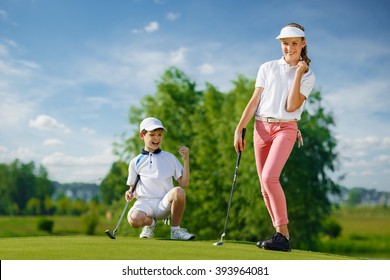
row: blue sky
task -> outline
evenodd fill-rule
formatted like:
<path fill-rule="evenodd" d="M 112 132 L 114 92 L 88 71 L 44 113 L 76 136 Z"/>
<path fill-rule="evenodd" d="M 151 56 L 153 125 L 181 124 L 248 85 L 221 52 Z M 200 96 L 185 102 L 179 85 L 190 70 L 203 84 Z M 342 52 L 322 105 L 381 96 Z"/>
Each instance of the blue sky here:
<path fill-rule="evenodd" d="M 169 66 L 175 66 L 183 70 L 202 89 L 207 81 L 224 91 L 232 89 L 231 81 L 241 74 L 254 79 L 260 63 L 282 57 L 278 41 L 274 39 L 286 23 L 297 22 L 305 26 L 312 69 L 316 75 L 316 88 L 321 90 L 326 108 L 333 112 L 337 125 L 334 130 L 340 154 L 340 169 L 336 174 L 348 174 L 342 184 L 348 187 L 356 186 L 390 191 L 390 80 L 390 31 L 390 9 L 387 1 L 313 1 L 267 1 L 197 0 L 190 1 L 168 0 L 83 0 L 0 0 L 0 162 L 9 162 L 16 158 L 26 161 L 33 160 L 47 166 L 51 179 L 63 182 L 99 182 L 107 173 L 111 165 L 116 159 L 111 152 L 113 142 L 126 130 L 129 134 L 135 128 L 128 125 L 127 114 L 130 106 L 139 103 L 142 97 L 155 92 L 156 81 Z"/>

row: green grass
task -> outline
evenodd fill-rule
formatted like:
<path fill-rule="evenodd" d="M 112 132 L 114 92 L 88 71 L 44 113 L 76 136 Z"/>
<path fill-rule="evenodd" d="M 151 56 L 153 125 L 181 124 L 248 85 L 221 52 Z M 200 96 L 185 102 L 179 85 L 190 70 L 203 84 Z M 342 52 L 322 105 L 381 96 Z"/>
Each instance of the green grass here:
<path fill-rule="evenodd" d="M 46 236 L 36 237 L 26 237 L 0 238 L 0 259 L 5 260 L 350 260 L 355 258 L 337 255 L 297 250 L 288 253 L 284 252 L 269 251 L 258 248 L 252 243 L 231 242 L 227 241 L 221 246 L 213 246 L 213 241 L 175 241 L 163 239 L 141 239 L 133 237 L 119 237 L 115 240 L 109 239 L 106 235 L 94 237 L 83 236 L 51 237 Z"/>
<path fill-rule="evenodd" d="M 54 220 L 53 234 L 37 230 L 37 223 L 40 217 L 0 217 L 0 259 L 145 259 L 169 259 L 173 257 L 179 259 L 322 259 L 362 258 L 367 259 L 390 259 L 390 209 L 377 207 L 356 207 L 354 208 L 342 208 L 334 212 L 332 216 L 343 227 L 341 236 L 335 239 L 330 239 L 323 238 L 321 247 L 317 250 L 331 254 L 325 254 L 295 250 L 291 253 L 273 252 L 257 249 L 253 243 L 237 242 L 225 242 L 225 245 L 220 247 L 212 246 L 212 243 L 218 241 L 219 237 L 211 241 L 177 242 L 164 239 L 169 235 L 169 227 L 161 225 L 157 228 L 154 240 L 141 240 L 135 237 L 140 234 L 140 229 L 132 229 L 124 221 L 118 229 L 118 240 L 111 240 L 103 233 L 107 229 L 113 230 L 117 222 L 116 217 L 108 221 L 102 216 L 95 232 L 97 236 L 90 237 L 84 235 L 84 225 L 81 217 L 71 216 L 51 216 L 46 218 Z M 136 252 L 142 251 L 142 258 Z"/>
<path fill-rule="evenodd" d="M 60 236 L 79 235 L 84 233 L 85 227 L 82 221 L 82 218 L 77 216 L 47 216 L 46 218 L 54 221 L 54 226 L 52 234 L 37 229 L 38 220 L 42 217 L 30 216 L 2 216 L 0 219 L 0 238 L 5 237 L 17 237 L 40 236 L 48 236 L 53 235 Z M 96 229 L 96 233 L 104 232 L 106 229 L 115 227 L 115 221 L 108 221 L 102 217 Z M 125 231 L 125 221 L 121 225 Z"/>
<path fill-rule="evenodd" d="M 366 236 L 371 235 L 390 235 L 390 208 L 376 207 L 355 207 L 353 208 L 342 208 L 334 212 L 333 217 L 343 226 L 343 230 L 342 234 L 345 236 L 356 235 L 362 235 Z"/>
<path fill-rule="evenodd" d="M 335 211 L 332 216 L 342 227 L 342 231 L 341 236 L 333 240 L 324 240 L 320 249 L 322 251 L 371 259 L 390 259 L 390 208 L 378 207 L 371 207 L 368 206 L 364 207 L 342 208 Z"/>

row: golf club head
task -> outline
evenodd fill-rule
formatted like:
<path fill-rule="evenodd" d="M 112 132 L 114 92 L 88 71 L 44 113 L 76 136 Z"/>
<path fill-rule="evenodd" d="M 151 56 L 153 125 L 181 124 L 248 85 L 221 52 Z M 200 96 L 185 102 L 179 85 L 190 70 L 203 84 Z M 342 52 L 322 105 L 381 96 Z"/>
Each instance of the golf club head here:
<path fill-rule="evenodd" d="M 107 229 L 105 232 L 107 236 L 111 239 L 116 239 L 114 235 Z"/>
<path fill-rule="evenodd" d="M 221 236 L 221 240 L 218 242 L 213 243 L 214 246 L 219 246 L 223 245 L 223 238 L 225 235 L 225 231 Z"/>

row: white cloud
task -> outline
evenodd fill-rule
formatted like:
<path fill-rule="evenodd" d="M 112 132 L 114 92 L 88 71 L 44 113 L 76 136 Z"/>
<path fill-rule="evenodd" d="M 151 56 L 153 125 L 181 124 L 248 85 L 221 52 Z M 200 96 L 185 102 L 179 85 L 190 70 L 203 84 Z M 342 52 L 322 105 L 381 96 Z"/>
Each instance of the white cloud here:
<path fill-rule="evenodd" d="M 360 160 L 347 161 L 344 163 L 344 167 L 351 168 L 361 168 L 368 167 L 373 165 L 372 162 L 369 161 L 365 159 L 362 159 Z"/>
<path fill-rule="evenodd" d="M 39 154 L 37 153 L 31 148 L 23 146 L 19 147 L 15 150 L 11 150 L 6 147 L 2 146 L 0 146 L 0 162 L 10 162 L 16 159 L 18 159 L 24 162 L 33 161 L 37 161 L 39 157 Z"/>
<path fill-rule="evenodd" d="M 7 56 L 9 52 L 8 53 L 8 48 L 5 46 L 1 44 L 0 45 L 0 56 Z"/>
<path fill-rule="evenodd" d="M 58 152 L 51 154 L 43 158 L 42 163 L 48 170 L 52 180 L 56 180 L 62 182 L 98 182 L 107 174 L 112 163 L 116 160 L 112 154 L 109 148 L 99 155 L 87 156 L 71 156 Z"/>
<path fill-rule="evenodd" d="M 4 20 L 7 18 L 7 14 L 6 11 L 2 10 L 0 10 L 0 20 Z"/>
<path fill-rule="evenodd" d="M 190 49 L 185 47 L 179 47 L 175 49 L 170 48 L 166 50 L 142 47 L 131 44 L 122 44 L 97 51 L 103 55 L 97 55 L 93 58 L 84 59 L 77 62 L 77 79 L 79 84 L 85 84 L 94 83 L 103 84 L 111 88 L 113 94 L 108 97 L 104 96 L 91 96 L 86 98 L 89 104 L 98 108 L 108 105 L 113 106 L 118 106 L 122 104 L 117 98 L 123 98 L 129 104 L 133 101 L 136 95 L 137 100 L 145 93 L 150 92 L 154 90 L 154 81 L 160 77 L 164 71 L 170 66 L 179 66 L 184 72 L 188 66 L 187 57 Z"/>
<path fill-rule="evenodd" d="M 143 33 L 143 30 L 135 28 L 130 31 L 134 34 L 138 34 Z"/>
<path fill-rule="evenodd" d="M 385 163 L 389 164 L 390 162 L 390 155 L 386 154 L 387 155 L 381 155 L 376 158 L 376 162 L 377 161 L 381 163 Z"/>
<path fill-rule="evenodd" d="M 110 154 L 105 154 L 92 156 L 88 157 L 84 156 L 77 157 L 73 156 L 70 156 L 60 152 L 56 152 L 44 157 L 42 161 L 43 164 L 49 166 L 90 166 L 103 165 L 107 165 L 108 162 L 111 163 L 112 157 Z"/>
<path fill-rule="evenodd" d="M 93 129 L 85 127 L 84 126 L 81 130 L 83 134 L 88 135 L 92 135 L 96 133 L 97 132 Z"/>
<path fill-rule="evenodd" d="M 350 116 L 354 117 L 358 115 L 361 116 L 371 115 L 378 112 L 387 112 L 390 105 L 390 101 L 388 97 L 388 93 L 390 90 L 390 84 L 385 80 L 375 80 L 373 79 L 366 82 L 362 81 L 357 85 L 346 85 L 335 91 L 330 94 L 326 94 L 324 98 L 330 102 L 335 111 L 342 113 L 344 118 Z"/>
<path fill-rule="evenodd" d="M 64 133 L 69 133 L 70 129 L 65 126 L 64 124 L 60 123 L 55 119 L 49 116 L 45 115 L 40 115 L 34 120 L 30 120 L 29 122 L 29 126 L 32 127 L 36 128 L 39 130 L 60 130 L 66 132 Z"/>
<path fill-rule="evenodd" d="M 36 69 L 39 67 L 36 63 L 34 67 L 29 67 L 33 65 L 35 64 L 33 62 L 21 61 L 0 60 L 0 72 L 5 76 L 13 77 L 24 78 L 28 77 L 32 75 L 32 71 L 30 70 Z M 3 48 L 3 55 L 5 50 Z M 30 65 L 27 68 L 26 66 Z"/>
<path fill-rule="evenodd" d="M 60 146 L 64 144 L 63 141 L 59 140 L 60 139 L 51 138 L 50 139 L 46 139 L 43 144 L 45 146 Z"/>
<path fill-rule="evenodd" d="M 147 33 L 151 33 L 159 30 L 159 26 L 158 22 L 154 21 L 152 22 L 151 22 L 147 25 L 144 27 L 144 29 Z"/>
<path fill-rule="evenodd" d="M 25 68 L 35 69 L 39 69 L 42 67 L 39 64 L 31 61 L 21 60 L 20 60 L 17 62 L 21 65 L 27 67 Z"/>
<path fill-rule="evenodd" d="M 32 113 L 34 109 L 34 105 L 31 101 L 20 98 L 12 91 L 8 90 L 6 86 L 3 87 L 0 81 L 0 126 L 13 126 L 17 125 L 24 120 Z"/>
<path fill-rule="evenodd" d="M 13 40 L 6 38 L 4 38 L 3 41 L 9 46 L 13 48 L 17 48 L 18 46 L 18 44 Z"/>
<path fill-rule="evenodd" d="M 375 173 L 370 169 L 366 169 L 368 170 L 364 170 L 358 174 L 361 176 L 366 177 L 370 177 L 375 175 Z"/>
<path fill-rule="evenodd" d="M 41 66 L 37 63 L 32 61 L 16 59 L 12 56 L 12 51 L 19 51 L 18 45 L 12 40 L 4 39 L 2 44 L 0 44 L 0 73 L 2 73 L 2 80 L 6 77 L 25 78 L 31 77 L 34 73 L 34 70 L 39 70 Z"/>
<path fill-rule="evenodd" d="M 98 107 L 100 107 L 104 105 L 111 105 L 113 103 L 110 98 L 106 98 L 102 97 L 93 96 L 91 97 L 87 97 L 87 101 L 92 105 Z"/>
<path fill-rule="evenodd" d="M 166 18 L 170 21 L 174 21 L 178 18 L 180 17 L 180 13 L 169 12 L 166 16 Z"/>
<path fill-rule="evenodd" d="M 132 98 L 129 94 L 129 88 L 133 91 L 146 86 L 150 91 L 153 87 L 153 83 L 149 82 L 155 79 L 160 73 L 164 67 L 168 55 L 158 51 L 151 51 L 137 48 L 132 45 L 114 47 L 106 50 L 102 50 L 105 54 L 105 58 L 97 57 L 80 61 L 78 61 L 78 82 L 83 84 L 94 83 L 98 83 L 103 84 L 113 89 L 113 93 L 118 92 L 122 92 L 126 98 Z M 112 94 L 109 98 L 92 96 L 86 100 L 96 107 L 100 107 L 103 105 L 119 105 L 118 100 L 114 100 Z"/>
<path fill-rule="evenodd" d="M 186 52 L 189 50 L 186 48 L 182 47 L 177 50 L 172 52 L 171 52 L 170 56 L 170 60 L 172 64 L 179 64 L 185 62 L 185 58 Z"/>
<path fill-rule="evenodd" d="M 137 28 L 132 29 L 131 32 L 134 34 L 141 34 L 145 32 L 147 33 L 151 33 L 155 32 L 159 30 L 159 23 L 157 21 L 153 21 L 149 23 L 141 29 Z"/>
<path fill-rule="evenodd" d="M 199 66 L 198 67 L 199 72 L 202 74 L 206 75 L 210 75 L 215 73 L 215 69 L 212 65 L 208 63 L 205 63 Z"/>
<path fill-rule="evenodd" d="M 366 136 L 368 137 L 360 138 L 359 138 L 353 141 L 353 145 L 354 144 L 361 147 L 372 145 L 377 145 L 381 143 L 381 141 L 378 137 L 372 136 Z"/>
<path fill-rule="evenodd" d="M 383 138 L 382 142 L 383 146 L 388 147 L 386 148 L 390 147 L 390 137 L 387 137 Z"/>

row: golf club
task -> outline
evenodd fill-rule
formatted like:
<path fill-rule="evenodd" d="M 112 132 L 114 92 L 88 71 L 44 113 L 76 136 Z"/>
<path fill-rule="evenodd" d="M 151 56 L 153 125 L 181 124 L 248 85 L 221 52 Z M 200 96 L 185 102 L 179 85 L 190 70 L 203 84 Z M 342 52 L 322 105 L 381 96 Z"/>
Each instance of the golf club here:
<path fill-rule="evenodd" d="M 115 234 L 118 229 L 119 226 L 123 218 L 125 212 L 131 200 L 128 200 L 122 212 L 119 220 L 113 232 L 112 233 L 107 229 L 105 232 L 108 237 L 112 239 L 116 239 Z M 140 175 L 138 174 L 135 182 L 132 189 L 131 190 L 132 193 L 134 193 L 136 186 L 140 178 Z"/>
<path fill-rule="evenodd" d="M 212 243 L 214 244 L 212 245 L 219 246 L 223 245 L 223 238 L 224 238 L 226 234 L 226 230 L 230 208 L 232 201 L 233 194 L 236 183 L 237 176 L 240 163 L 241 155 L 242 151 L 240 149 L 237 156 L 237 158 L 232 187 L 230 195 L 230 198 L 228 206 L 226 218 L 224 228 L 223 235 L 222 233 L 221 238 L 219 242 Z M 242 140 L 244 140 L 246 132 L 246 128 L 243 128 L 242 133 Z"/>

